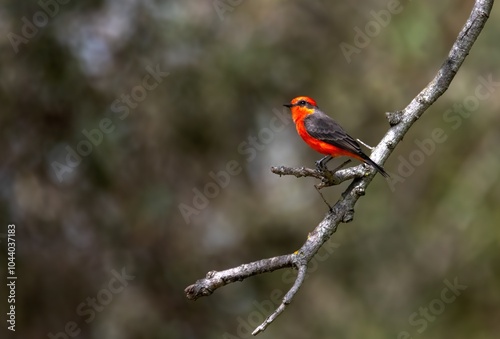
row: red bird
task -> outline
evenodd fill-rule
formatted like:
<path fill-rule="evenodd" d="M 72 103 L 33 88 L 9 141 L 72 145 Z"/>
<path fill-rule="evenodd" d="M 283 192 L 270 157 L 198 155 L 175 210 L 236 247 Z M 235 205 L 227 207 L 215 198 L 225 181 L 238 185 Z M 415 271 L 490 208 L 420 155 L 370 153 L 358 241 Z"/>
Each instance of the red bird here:
<path fill-rule="evenodd" d="M 372 166 L 385 177 L 389 176 L 382 167 L 377 164 L 372 160 L 362 151 L 358 142 L 345 132 L 343 128 L 330 117 L 321 111 L 318 107 L 315 100 L 306 96 L 301 96 L 293 99 L 290 103 L 284 105 L 290 109 L 298 133 L 309 146 L 316 151 L 327 156 L 316 162 L 317 167 L 320 171 L 326 169 L 326 163 L 334 157 L 343 156 L 351 157 L 359 160 Z"/>

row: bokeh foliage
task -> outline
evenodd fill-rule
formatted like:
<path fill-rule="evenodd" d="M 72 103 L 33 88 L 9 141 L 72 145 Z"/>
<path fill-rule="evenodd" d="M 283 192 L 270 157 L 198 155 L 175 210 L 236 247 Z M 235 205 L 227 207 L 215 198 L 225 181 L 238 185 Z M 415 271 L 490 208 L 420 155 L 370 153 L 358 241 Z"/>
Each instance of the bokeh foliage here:
<path fill-rule="evenodd" d="M 388 1 L 335 2 L 321 1 L 167 1 L 109 0 L 60 3 L 54 16 L 27 41 L 13 48 L 9 33 L 22 34 L 23 20 L 42 10 L 38 1 L 4 1 L 0 17 L 0 99 L 2 103 L 0 157 L 1 231 L 11 222 L 17 225 L 17 338 L 45 338 L 62 330 L 69 321 L 77 322 L 80 338 L 222 338 L 237 334 L 241 322 L 251 322 L 262 303 L 290 287 L 290 272 L 275 272 L 226 287 L 194 303 L 184 298 L 183 289 L 210 270 L 219 270 L 257 259 L 292 252 L 299 247 L 327 210 L 313 187 L 314 179 L 273 176 L 269 169 L 273 165 L 310 166 L 320 157 L 301 142 L 289 120 L 274 120 L 284 103 L 298 95 L 310 95 L 353 135 L 375 145 L 388 128 L 384 112 L 402 109 L 433 77 L 470 12 L 473 1 L 403 1 L 401 11 L 347 62 L 339 46 L 343 42 L 353 45 L 357 27 L 363 31 L 376 12 L 387 9 Z M 324 255 L 286 312 L 259 337 L 316 338 L 397 338 L 403 330 L 415 337 L 492 338 L 500 332 L 499 222 L 500 218 L 499 96 L 498 87 L 474 109 L 460 117 L 456 107 L 473 97 L 482 77 L 500 81 L 499 11 L 495 7 L 486 27 L 447 93 L 417 122 L 384 167 L 393 175 L 401 175 L 401 164 L 439 127 L 448 136 L 403 181 L 391 186 L 379 175 L 359 202 L 353 223 L 342 225 L 332 239 L 333 255 Z M 59 180 L 52 163 L 65 161 L 67 145 L 75 149 L 89 131 L 99 127 L 103 119 L 111 119 L 114 128 L 78 165 Z M 178 204 L 193 206 L 194 188 L 202 191 L 231 160 L 242 169 L 187 223 Z M 122 267 L 135 278 L 88 322 L 76 310 L 89 297 L 96 297 Z M 170 73 L 122 119 L 112 105 L 142 84 L 150 66 Z M 427 321 L 425 329 L 409 322 L 411 315 L 430 305 L 455 278 L 467 288 L 439 314 Z M 329 201 L 336 201 L 347 183 L 324 191 Z M 279 129 L 266 136 L 274 121 Z M 1 310 L 7 309 L 6 299 L 1 297 Z M 3 245 L 0 262 L 7 263 Z"/>

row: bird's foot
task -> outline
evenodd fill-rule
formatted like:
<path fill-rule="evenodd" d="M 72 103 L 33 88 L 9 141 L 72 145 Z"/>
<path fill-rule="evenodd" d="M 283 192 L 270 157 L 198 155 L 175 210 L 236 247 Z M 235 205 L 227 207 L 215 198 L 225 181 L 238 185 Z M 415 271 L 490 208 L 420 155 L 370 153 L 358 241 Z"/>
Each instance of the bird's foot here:
<path fill-rule="evenodd" d="M 323 172 L 327 170 L 327 166 L 322 162 L 320 161 L 322 160 L 319 160 L 315 162 L 316 166 L 316 168 L 319 172 Z"/>
<path fill-rule="evenodd" d="M 326 165 L 332 158 L 333 157 L 328 155 L 315 162 L 316 166 L 316 169 L 321 172 L 329 171 L 328 170 L 327 165 Z"/>

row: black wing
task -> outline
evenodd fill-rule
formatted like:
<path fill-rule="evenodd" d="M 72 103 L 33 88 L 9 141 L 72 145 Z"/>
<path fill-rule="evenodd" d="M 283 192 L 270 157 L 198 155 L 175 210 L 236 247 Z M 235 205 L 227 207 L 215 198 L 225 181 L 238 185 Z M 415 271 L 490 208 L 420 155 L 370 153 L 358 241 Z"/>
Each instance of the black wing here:
<path fill-rule="evenodd" d="M 306 130 L 312 137 L 355 154 L 374 167 L 385 177 L 390 177 L 383 168 L 370 159 L 361 149 L 357 141 L 352 138 L 346 131 L 330 117 L 321 111 L 316 110 L 315 114 L 308 115 L 304 120 L 304 125 Z"/>
<path fill-rule="evenodd" d="M 307 131 L 312 137 L 332 145 L 346 150 L 363 157 L 364 154 L 361 149 L 359 144 L 349 135 L 344 131 L 342 127 L 338 124 L 330 117 L 324 113 L 317 110 L 315 113 L 308 116 L 304 119 L 304 125 Z"/>

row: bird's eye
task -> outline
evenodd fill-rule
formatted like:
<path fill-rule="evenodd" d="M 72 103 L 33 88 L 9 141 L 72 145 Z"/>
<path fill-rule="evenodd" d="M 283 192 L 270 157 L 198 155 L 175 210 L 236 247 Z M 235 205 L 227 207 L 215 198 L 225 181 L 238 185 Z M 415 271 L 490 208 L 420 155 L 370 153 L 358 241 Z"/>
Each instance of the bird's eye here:
<path fill-rule="evenodd" d="M 301 106 L 305 106 L 307 104 L 306 101 L 302 100 L 297 103 Z"/>

